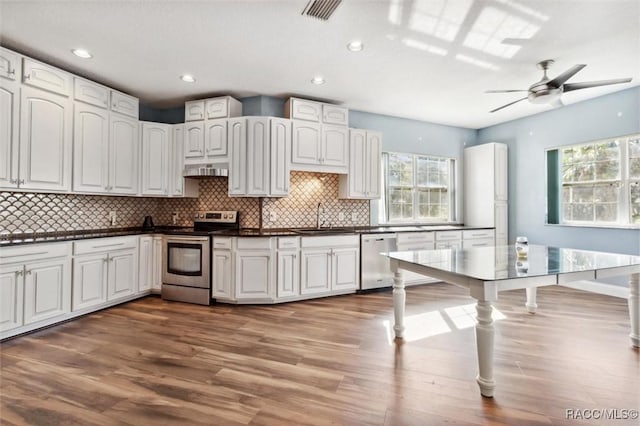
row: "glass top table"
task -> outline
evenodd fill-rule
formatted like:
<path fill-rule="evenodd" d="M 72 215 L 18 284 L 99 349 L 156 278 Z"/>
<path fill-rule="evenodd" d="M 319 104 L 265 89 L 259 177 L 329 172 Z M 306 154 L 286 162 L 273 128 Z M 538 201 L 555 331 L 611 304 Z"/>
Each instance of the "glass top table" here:
<path fill-rule="evenodd" d="M 640 299 L 639 294 L 640 272 L 640 256 L 564 248 L 530 245 L 528 257 L 518 259 L 514 246 L 491 246 L 460 249 L 421 250 L 379 253 L 390 259 L 391 268 L 395 274 L 393 289 L 394 317 L 394 331 L 397 338 L 401 339 L 404 331 L 404 311 L 406 298 L 403 276 L 405 270 L 439 279 L 445 282 L 469 289 L 470 295 L 477 300 L 476 342 L 478 355 L 479 373 L 476 379 L 483 396 L 492 397 L 496 386 L 493 377 L 493 345 L 495 333 L 492 316 L 492 302 L 496 301 L 498 292 L 516 289 L 526 289 L 526 308 L 531 314 L 536 312 L 536 287 L 552 285 L 561 285 L 584 280 L 594 280 L 614 276 L 629 275 L 629 308 L 631 324 L 630 338 L 633 346 L 640 347 Z M 593 292 L 593 288 L 571 287 Z"/>

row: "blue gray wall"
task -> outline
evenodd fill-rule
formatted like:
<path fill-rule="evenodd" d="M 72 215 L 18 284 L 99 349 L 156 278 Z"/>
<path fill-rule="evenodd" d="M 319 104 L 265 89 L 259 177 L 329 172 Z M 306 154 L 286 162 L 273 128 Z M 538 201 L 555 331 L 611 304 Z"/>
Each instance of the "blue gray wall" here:
<path fill-rule="evenodd" d="M 622 91 L 479 130 L 474 144 L 493 142 L 507 143 L 509 150 L 509 238 L 512 242 L 517 235 L 526 235 L 532 243 L 635 254 L 640 254 L 640 230 L 630 229 L 590 228 L 545 224 L 546 198 L 545 149 L 640 132 L 640 86 Z"/>

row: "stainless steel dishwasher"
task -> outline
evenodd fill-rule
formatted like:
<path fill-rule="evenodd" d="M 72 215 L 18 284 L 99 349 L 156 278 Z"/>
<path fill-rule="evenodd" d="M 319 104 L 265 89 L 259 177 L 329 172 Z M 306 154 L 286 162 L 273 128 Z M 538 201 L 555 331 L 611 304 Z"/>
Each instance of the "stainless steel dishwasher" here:
<path fill-rule="evenodd" d="M 380 255 L 379 252 L 396 251 L 396 233 L 385 233 L 383 234 L 361 234 L 361 290 L 393 286 L 393 274 L 390 268 L 390 259 Z"/>

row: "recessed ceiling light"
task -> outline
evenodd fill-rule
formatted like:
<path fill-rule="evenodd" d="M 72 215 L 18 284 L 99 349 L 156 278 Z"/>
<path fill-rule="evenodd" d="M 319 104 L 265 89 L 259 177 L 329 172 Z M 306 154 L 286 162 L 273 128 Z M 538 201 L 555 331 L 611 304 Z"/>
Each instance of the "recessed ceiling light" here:
<path fill-rule="evenodd" d="M 84 59 L 88 59 L 93 57 L 93 55 L 91 53 L 84 49 L 72 49 L 72 53 L 77 56 Z"/>
<path fill-rule="evenodd" d="M 353 52 L 358 52 L 363 50 L 364 46 L 365 45 L 361 42 L 363 41 L 356 40 L 351 42 L 347 45 L 348 50 L 349 50 Z"/>
<path fill-rule="evenodd" d="M 189 83 L 195 82 L 195 78 L 191 75 L 190 74 L 187 74 L 180 76 L 180 79 L 185 82 L 191 82 Z"/>
<path fill-rule="evenodd" d="M 320 76 L 316 76 L 310 81 L 314 84 L 317 85 L 321 85 L 325 83 L 325 79 L 324 78 Z"/>

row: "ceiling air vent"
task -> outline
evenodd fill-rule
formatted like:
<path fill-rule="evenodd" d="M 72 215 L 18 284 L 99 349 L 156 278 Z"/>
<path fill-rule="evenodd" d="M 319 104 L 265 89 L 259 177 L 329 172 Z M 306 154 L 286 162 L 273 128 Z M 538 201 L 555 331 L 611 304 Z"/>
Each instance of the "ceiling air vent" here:
<path fill-rule="evenodd" d="M 310 0 L 305 8 L 302 13 L 302 15 L 306 15 L 312 17 L 323 20 L 327 20 L 331 16 L 342 0 Z"/>

